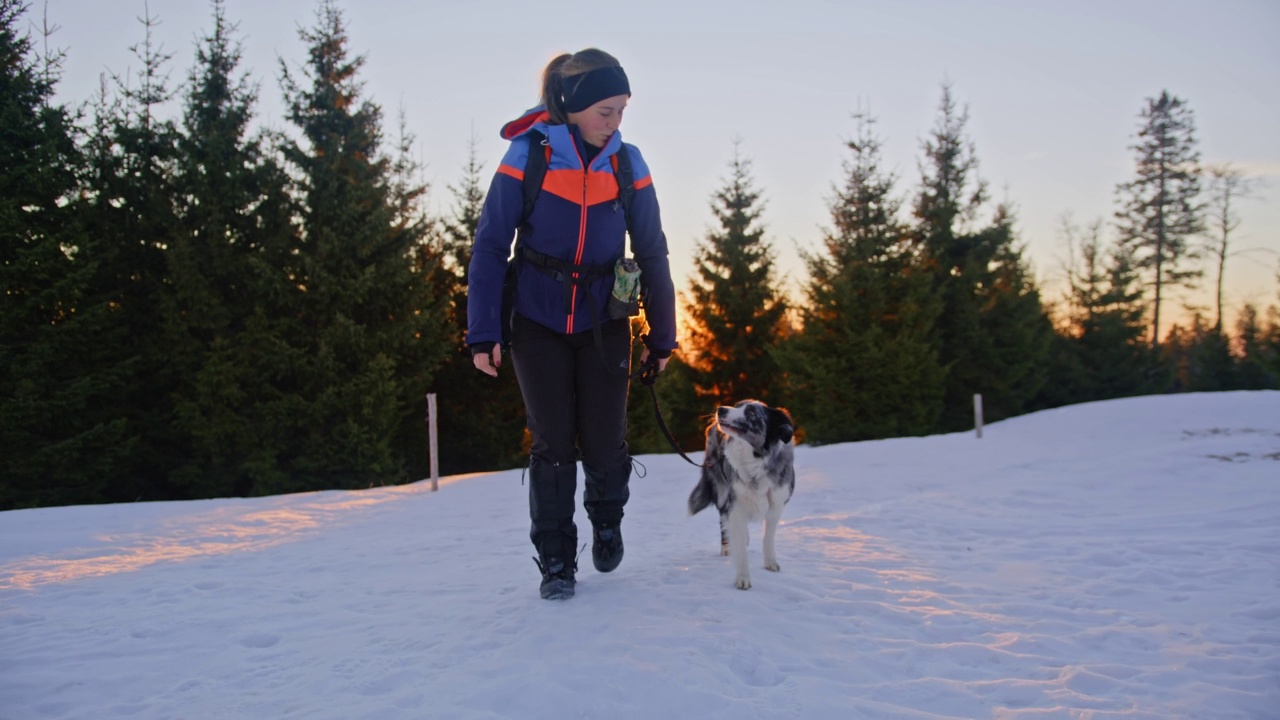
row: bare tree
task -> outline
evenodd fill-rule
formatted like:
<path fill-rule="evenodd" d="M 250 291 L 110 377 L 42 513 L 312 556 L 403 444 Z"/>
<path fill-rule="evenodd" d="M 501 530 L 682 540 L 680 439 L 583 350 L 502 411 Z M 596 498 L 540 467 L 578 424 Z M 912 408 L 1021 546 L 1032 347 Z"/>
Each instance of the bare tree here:
<path fill-rule="evenodd" d="M 1209 241 L 1206 248 L 1208 254 L 1216 260 L 1217 268 L 1216 293 L 1216 328 L 1221 332 L 1222 322 L 1223 291 L 1226 259 L 1235 253 L 1230 252 L 1230 236 L 1240 225 L 1237 204 L 1240 200 L 1251 196 L 1257 185 L 1257 178 L 1247 178 L 1242 171 L 1227 163 L 1208 168 L 1210 178 L 1208 207 Z"/>

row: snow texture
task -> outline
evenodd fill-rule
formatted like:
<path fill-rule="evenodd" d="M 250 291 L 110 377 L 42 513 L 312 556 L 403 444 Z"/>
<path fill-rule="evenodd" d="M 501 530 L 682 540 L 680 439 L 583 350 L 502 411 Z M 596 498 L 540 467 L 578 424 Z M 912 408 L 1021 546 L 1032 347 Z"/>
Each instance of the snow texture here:
<path fill-rule="evenodd" d="M 0 513 L 0 719 L 139 718 L 247 719 L 394 718 L 745 718 L 1245 719 L 1280 718 L 1280 391 L 1146 397 L 1067 407 L 988 425 L 985 432 L 797 448 L 797 489 L 776 536 L 782 573 L 761 572 L 760 528 L 752 528 L 753 589 L 735 590 L 729 558 L 721 556 L 716 514 L 687 515 L 684 503 L 698 472 L 675 455 L 643 456 L 624 524 L 626 559 L 614 574 L 596 574 L 584 552 L 574 600 L 542 601 L 528 537 L 527 494 L 519 470 L 445 478 L 436 494 L 428 481 L 401 487 L 244 499 L 36 509 Z"/>

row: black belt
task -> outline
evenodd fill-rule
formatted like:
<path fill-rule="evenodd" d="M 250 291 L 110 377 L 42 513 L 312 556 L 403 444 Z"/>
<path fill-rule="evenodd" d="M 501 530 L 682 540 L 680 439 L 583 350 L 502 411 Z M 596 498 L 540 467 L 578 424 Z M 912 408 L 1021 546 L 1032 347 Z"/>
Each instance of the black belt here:
<path fill-rule="evenodd" d="M 521 255 L 524 260 L 544 274 L 563 284 L 564 290 L 564 310 L 566 315 L 571 313 L 573 291 L 576 286 L 586 284 L 613 274 L 613 266 L 571 263 L 537 251 L 525 246 L 521 246 Z"/>
<path fill-rule="evenodd" d="M 564 289 L 564 313 L 570 316 L 573 308 L 572 301 L 574 289 L 580 285 L 584 286 L 596 280 L 613 276 L 614 272 L 613 266 L 582 264 L 571 263 L 537 251 L 521 244 L 520 249 L 520 257 L 539 271 L 561 283 Z M 602 362 L 611 374 L 617 374 L 616 369 L 612 367 L 604 353 L 600 327 L 602 321 L 599 304 L 594 295 L 588 291 L 587 295 L 593 312 L 592 327 L 596 347 Z M 629 363 L 629 356 L 625 361 Z"/>

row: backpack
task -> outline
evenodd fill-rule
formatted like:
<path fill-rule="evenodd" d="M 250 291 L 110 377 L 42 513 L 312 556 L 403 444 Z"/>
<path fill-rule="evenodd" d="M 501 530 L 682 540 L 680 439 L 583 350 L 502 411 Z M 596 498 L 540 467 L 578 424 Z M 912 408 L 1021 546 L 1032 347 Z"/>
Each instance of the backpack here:
<path fill-rule="evenodd" d="M 523 199 L 521 216 L 517 225 L 517 236 L 514 253 L 508 264 L 504 281 L 502 301 L 502 344 L 509 345 L 516 287 L 516 265 L 522 261 L 529 262 L 543 272 L 556 277 L 564 283 L 566 302 L 571 298 L 575 283 L 569 280 L 566 271 L 577 274 L 578 282 L 587 282 L 614 273 L 613 266 L 573 265 L 525 247 L 523 240 L 527 221 L 541 192 L 551 151 L 544 134 L 536 129 L 526 133 L 531 141 L 523 177 Z M 628 233 L 633 226 L 632 207 L 635 191 L 634 172 L 626 145 L 622 144 L 611 160 L 619 189 L 618 200 L 623 209 Z"/>

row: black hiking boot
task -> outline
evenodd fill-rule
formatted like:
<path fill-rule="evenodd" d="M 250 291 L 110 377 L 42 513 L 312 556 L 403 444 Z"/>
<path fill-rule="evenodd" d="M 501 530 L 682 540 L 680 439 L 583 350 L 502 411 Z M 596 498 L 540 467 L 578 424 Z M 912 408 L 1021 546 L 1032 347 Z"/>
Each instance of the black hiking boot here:
<path fill-rule="evenodd" d="M 554 600 L 568 599 L 574 597 L 575 587 L 574 568 L 561 559 L 557 558 L 552 558 L 542 562 L 535 558 L 533 559 L 542 574 L 542 581 L 540 587 L 541 599 Z"/>
<path fill-rule="evenodd" d="M 619 525 L 615 523 L 604 523 L 594 526 L 594 534 L 592 550 L 592 557 L 594 566 L 600 573 L 608 573 L 617 568 L 622 561 L 624 552 L 623 541 Z"/>

